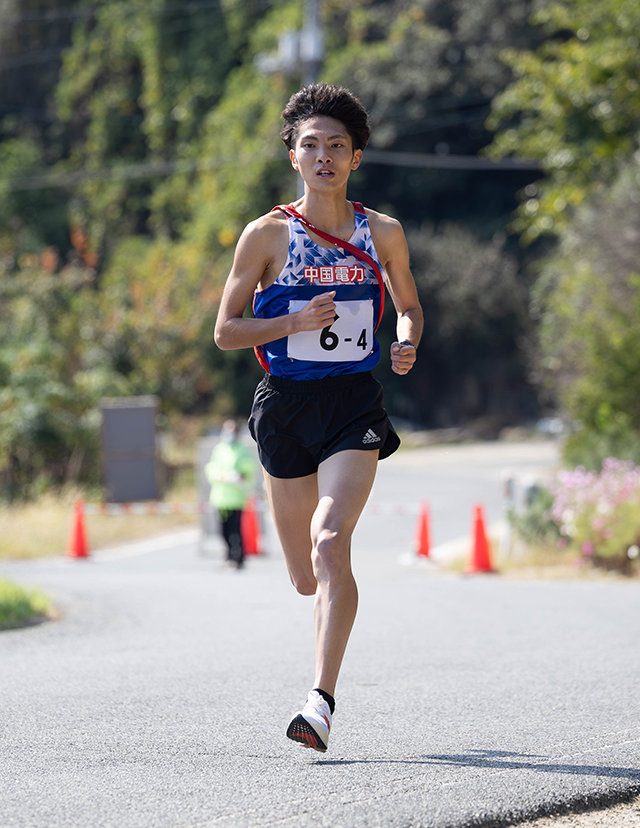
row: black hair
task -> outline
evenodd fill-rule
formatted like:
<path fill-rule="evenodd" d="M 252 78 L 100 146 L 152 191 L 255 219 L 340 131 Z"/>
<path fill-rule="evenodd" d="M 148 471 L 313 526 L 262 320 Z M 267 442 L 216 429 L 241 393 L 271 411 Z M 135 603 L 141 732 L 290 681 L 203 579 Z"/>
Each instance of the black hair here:
<path fill-rule="evenodd" d="M 327 116 L 341 122 L 352 139 L 353 149 L 365 150 L 370 134 L 367 112 L 358 98 L 349 90 L 343 87 L 324 83 L 315 83 L 304 87 L 291 96 L 282 114 L 285 123 L 280 133 L 282 140 L 289 150 L 294 149 L 298 128 L 301 123 L 314 116 Z"/>

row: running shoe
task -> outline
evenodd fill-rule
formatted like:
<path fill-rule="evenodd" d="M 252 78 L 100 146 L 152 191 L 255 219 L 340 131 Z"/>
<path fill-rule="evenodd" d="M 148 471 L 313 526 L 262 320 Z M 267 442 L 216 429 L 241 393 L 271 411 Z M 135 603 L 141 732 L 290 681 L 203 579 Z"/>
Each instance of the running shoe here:
<path fill-rule="evenodd" d="M 287 728 L 287 737 L 301 744 L 305 747 L 309 747 L 324 753 L 327 749 L 332 720 L 332 715 L 327 702 L 317 691 L 313 690 L 308 693 L 307 701 L 301 712 L 294 717 Z"/>

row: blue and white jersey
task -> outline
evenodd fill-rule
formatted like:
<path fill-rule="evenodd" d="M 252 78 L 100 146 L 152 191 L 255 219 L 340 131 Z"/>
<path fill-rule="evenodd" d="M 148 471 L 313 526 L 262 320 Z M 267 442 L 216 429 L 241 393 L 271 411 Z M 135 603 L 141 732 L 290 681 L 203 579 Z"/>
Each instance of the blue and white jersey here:
<path fill-rule="evenodd" d="M 323 247 L 312 240 L 301 222 L 293 216 L 288 216 L 289 246 L 287 261 L 275 281 L 263 291 L 255 290 L 252 309 L 256 318 L 274 318 L 298 311 L 317 294 L 335 290 L 336 321 L 322 330 L 300 332 L 259 346 L 254 350 L 264 370 L 275 375 L 297 380 L 320 379 L 325 377 L 371 370 L 379 361 L 379 345 L 374 333 L 380 318 L 383 298 L 377 275 L 371 266 L 347 250 Z M 355 229 L 348 242 L 368 254 L 382 270 L 373 242 L 367 217 L 361 205 L 355 204 Z"/>

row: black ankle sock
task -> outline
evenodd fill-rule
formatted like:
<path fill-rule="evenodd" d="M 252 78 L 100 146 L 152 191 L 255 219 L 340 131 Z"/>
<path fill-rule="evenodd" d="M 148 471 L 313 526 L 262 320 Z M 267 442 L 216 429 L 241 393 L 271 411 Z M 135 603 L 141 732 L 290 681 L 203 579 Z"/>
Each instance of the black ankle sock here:
<path fill-rule="evenodd" d="M 330 709 L 331 714 L 333 715 L 335 708 L 335 699 L 331 695 L 319 688 L 314 688 L 314 690 L 320 694 L 325 700 L 328 704 Z"/>

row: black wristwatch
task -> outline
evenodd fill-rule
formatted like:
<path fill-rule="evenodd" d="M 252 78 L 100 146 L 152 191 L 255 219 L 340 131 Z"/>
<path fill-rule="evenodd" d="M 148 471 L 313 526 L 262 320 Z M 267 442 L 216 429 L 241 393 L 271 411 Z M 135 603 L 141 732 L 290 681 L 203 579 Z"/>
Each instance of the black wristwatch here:
<path fill-rule="evenodd" d="M 406 345 L 410 346 L 414 348 L 414 350 L 417 350 L 417 346 L 408 340 L 402 340 L 404 341 L 397 343 L 401 345 Z"/>

